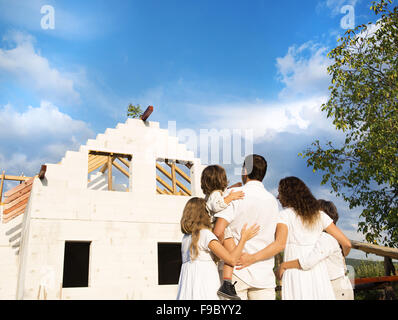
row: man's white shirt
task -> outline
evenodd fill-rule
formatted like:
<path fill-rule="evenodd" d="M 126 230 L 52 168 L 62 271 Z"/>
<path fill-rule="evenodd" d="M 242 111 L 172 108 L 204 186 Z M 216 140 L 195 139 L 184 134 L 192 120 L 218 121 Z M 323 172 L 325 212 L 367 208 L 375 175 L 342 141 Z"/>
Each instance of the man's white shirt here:
<path fill-rule="evenodd" d="M 247 228 L 256 223 L 261 227 L 259 233 L 254 237 L 246 242 L 244 248 L 243 252 L 253 254 L 265 248 L 275 240 L 275 233 L 279 212 L 277 200 L 270 192 L 268 192 L 260 181 L 249 181 L 242 187 L 238 188 L 234 188 L 234 191 L 243 191 L 245 195 L 244 199 L 232 201 L 226 209 L 216 214 L 215 217 L 225 219 L 228 223 L 236 244 L 239 242 L 241 229 L 247 222 Z M 236 276 L 252 287 L 257 288 L 275 288 L 275 276 L 273 271 L 274 265 L 274 257 L 270 259 L 254 263 L 248 267 L 241 270 L 234 269 L 234 275 Z"/>

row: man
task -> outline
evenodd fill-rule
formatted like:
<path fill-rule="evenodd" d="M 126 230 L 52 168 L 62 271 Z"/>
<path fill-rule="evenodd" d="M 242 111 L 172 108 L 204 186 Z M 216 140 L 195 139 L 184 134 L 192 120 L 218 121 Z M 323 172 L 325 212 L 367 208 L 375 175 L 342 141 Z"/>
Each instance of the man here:
<path fill-rule="evenodd" d="M 234 201 L 224 210 L 214 215 L 217 219 L 214 232 L 221 242 L 224 238 L 224 230 L 228 225 L 234 241 L 236 245 L 239 241 L 241 228 L 246 224 L 249 226 L 257 223 L 260 227 L 260 233 L 245 243 L 244 252 L 251 254 L 255 253 L 274 242 L 276 225 L 278 218 L 278 206 L 276 198 L 269 192 L 265 188 L 262 182 L 266 174 L 267 168 L 267 162 L 261 155 L 251 155 L 246 157 L 242 169 L 242 177 L 243 187 L 235 188 L 234 191 L 243 191 L 245 195 L 243 199 Z M 275 276 L 273 271 L 274 265 L 274 257 L 254 263 L 248 267 L 240 270 L 234 270 L 232 279 L 224 279 L 223 283 L 219 291 L 224 296 L 232 296 L 237 294 L 242 300 L 275 300 Z M 232 282 L 236 283 L 235 288 Z"/>

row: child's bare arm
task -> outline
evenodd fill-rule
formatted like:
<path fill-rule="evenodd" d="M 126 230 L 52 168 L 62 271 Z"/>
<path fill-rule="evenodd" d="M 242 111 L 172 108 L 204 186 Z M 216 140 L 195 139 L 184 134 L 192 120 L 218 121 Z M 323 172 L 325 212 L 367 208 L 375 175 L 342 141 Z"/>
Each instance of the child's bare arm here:
<path fill-rule="evenodd" d="M 213 232 L 217 237 L 221 243 L 223 242 L 224 238 L 224 234 L 225 228 L 229 225 L 228 221 L 222 218 L 217 218 L 215 226 Z"/>
<path fill-rule="evenodd" d="M 242 191 L 233 191 L 230 193 L 225 197 L 224 198 L 224 202 L 227 204 L 234 200 L 239 200 L 244 198 L 244 192 Z"/>

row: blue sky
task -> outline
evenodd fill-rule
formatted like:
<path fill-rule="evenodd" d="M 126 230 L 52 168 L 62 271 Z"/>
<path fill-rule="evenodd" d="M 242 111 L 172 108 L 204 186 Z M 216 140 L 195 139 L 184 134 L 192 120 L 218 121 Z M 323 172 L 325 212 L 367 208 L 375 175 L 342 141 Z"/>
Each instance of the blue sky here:
<path fill-rule="evenodd" d="M 309 184 L 316 196 L 331 199 L 337 204 L 341 215 L 340 227 L 352 238 L 362 239 L 355 231 L 360 210 L 349 210 L 346 204 L 329 193 L 329 186 L 320 186 L 321 174 L 313 172 L 297 154 L 309 146 L 314 139 L 339 141 L 341 135 L 334 130 L 330 122 L 320 110 L 320 106 L 327 98 L 330 79 L 326 71 L 330 62 L 326 55 L 337 44 L 336 39 L 346 31 L 339 25 L 344 15 L 339 10 L 345 5 L 351 5 L 355 10 L 355 25 L 375 20 L 368 0 L 244 1 L 201 0 L 111 1 L 0 0 L 0 168 L 14 174 L 34 175 L 43 163 L 59 162 L 67 150 L 75 150 L 89 139 L 126 120 L 126 108 L 129 103 L 155 106 L 155 111 L 150 119 L 158 122 L 165 129 L 170 121 L 176 121 L 177 129 L 188 128 L 198 131 L 202 129 L 252 129 L 254 133 L 254 151 L 266 156 L 270 168 L 264 185 L 275 193 L 279 179 L 289 175 L 297 175 Z M 55 11 L 55 29 L 41 28 L 41 7 L 51 5 Z M 229 168 L 230 181 L 239 180 Z"/>

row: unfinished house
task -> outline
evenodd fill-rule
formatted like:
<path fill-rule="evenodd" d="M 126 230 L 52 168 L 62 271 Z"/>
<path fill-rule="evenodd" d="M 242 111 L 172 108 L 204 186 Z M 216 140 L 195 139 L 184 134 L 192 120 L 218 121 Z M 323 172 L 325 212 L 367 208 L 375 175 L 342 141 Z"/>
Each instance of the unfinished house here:
<path fill-rule="evenodd" d="M 199 159 L 165 129 L 160 129 L 159 123 L 130 118 L 123 124 L 118 124 L 115 129 L 109 129 L 80 147 L 79 151 L 68 151 L 59 164 L 46 164 L 38 176 L 20 179 L 22 183 L 3 194 L 1 209 L 2 222 L 0 228 L 0 299 L 175 299 L 181 263 L 180 245 L 182 237 L 179 223 L 185 203 L 193 196 L 203 196 L 200 186 L 200 176 L 203 169 Z M 2 181 L 6 178 L 3 172 Z"/>

